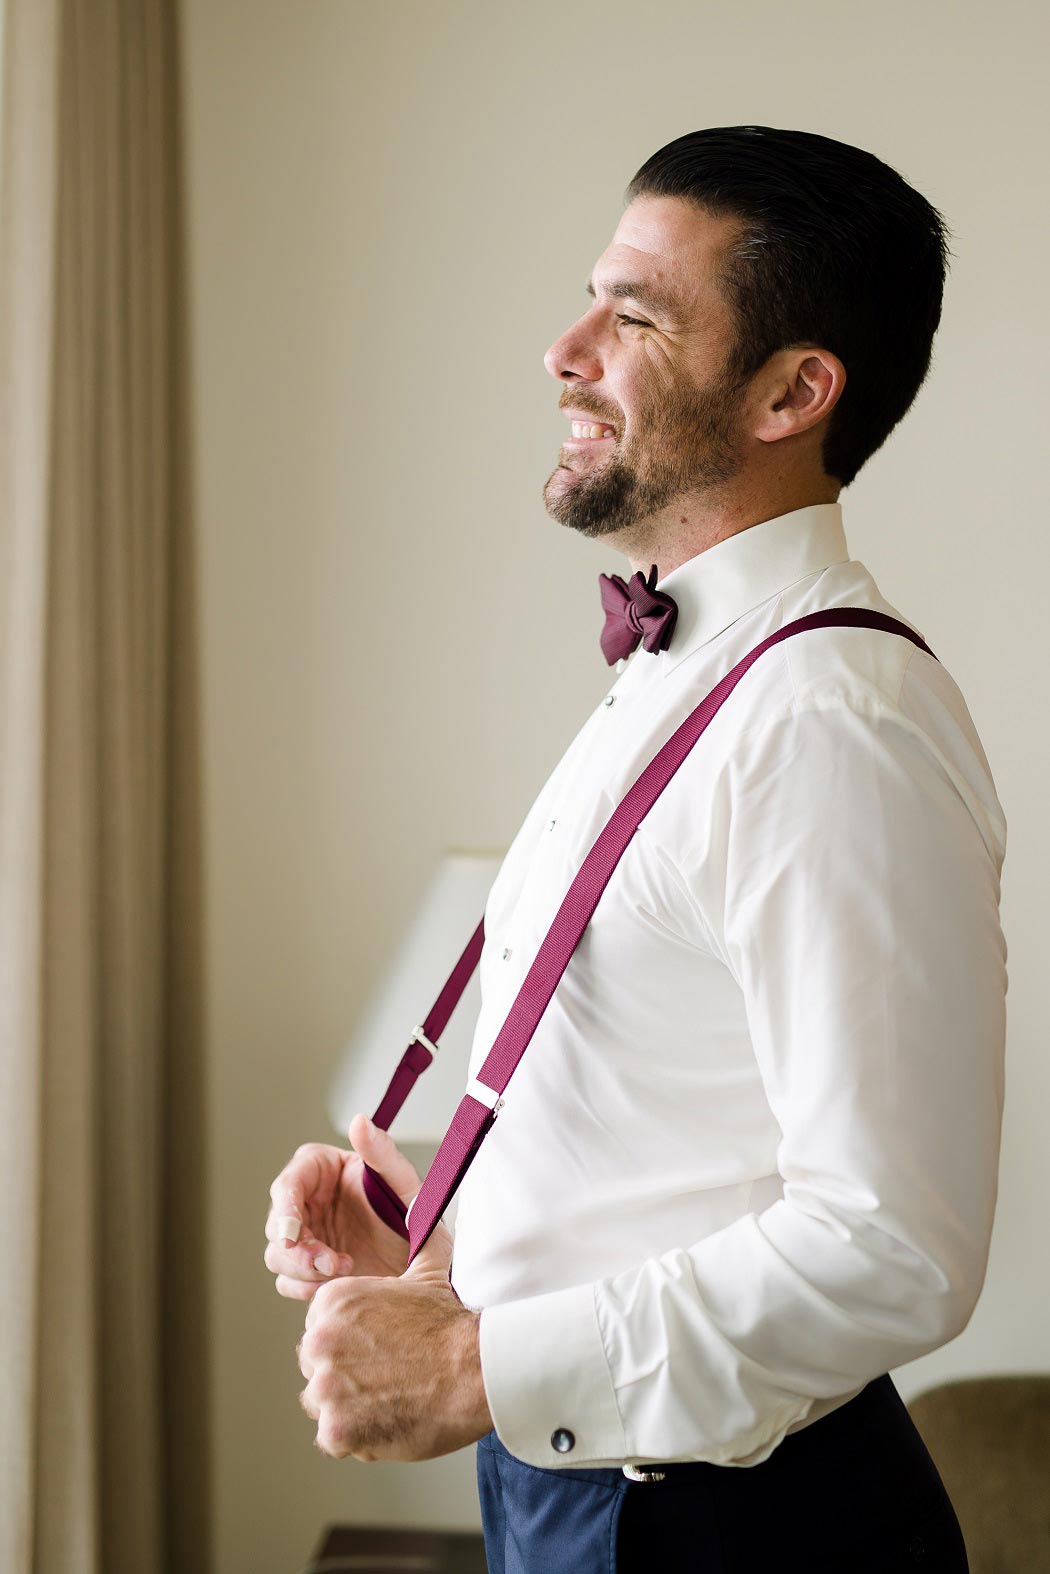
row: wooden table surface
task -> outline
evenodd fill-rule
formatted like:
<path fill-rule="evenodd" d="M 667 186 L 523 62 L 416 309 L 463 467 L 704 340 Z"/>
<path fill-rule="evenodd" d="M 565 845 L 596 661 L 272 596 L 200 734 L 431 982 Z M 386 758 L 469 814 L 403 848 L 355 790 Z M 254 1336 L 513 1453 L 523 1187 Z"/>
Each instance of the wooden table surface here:
<path fill-rule="evenodd" d="M 392 1527 L 336 1525 L 325 1528 L 319 1547 L 298 1574 L 488 1574 L 482 1534 L 412 1530 Z"/>

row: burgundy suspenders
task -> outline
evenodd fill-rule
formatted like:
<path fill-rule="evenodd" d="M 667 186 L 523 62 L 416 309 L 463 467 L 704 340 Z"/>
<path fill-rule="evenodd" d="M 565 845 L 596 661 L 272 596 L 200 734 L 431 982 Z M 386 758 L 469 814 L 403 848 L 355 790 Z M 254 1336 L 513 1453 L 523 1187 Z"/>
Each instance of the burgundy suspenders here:
<path fill-rule="evenodd" d="M 610 816 L 573 879 L 500 1030 L 475 1079 L 471 1078 L 421 1187 L 408 1210 L 378 1174 L 366 1165 L 363 1184 L 370 1203 L 382 1220 L 410 1241 L 410 1263 L 429 1237 L 494 1122 L 512 1074 L 519 1063 L 616 866 L 640 824 L 741 677 L 768 647 L 811 628 L 850 625 L 899 633 L 933 656 L 922 638 L 904 623 L 872 609 L 830 608 L 798 618 L 767 637 L 730 670 L 685 719 L 640 774 Z M 385 1129 L 402 1106 L 418 1075 L 430 1065 L 437 1040 L 477 965 L 484 940 L 484 920 L 480 921 L 424 1023 L 417 1028 L 374 1115 L 375 1124 Z"/>

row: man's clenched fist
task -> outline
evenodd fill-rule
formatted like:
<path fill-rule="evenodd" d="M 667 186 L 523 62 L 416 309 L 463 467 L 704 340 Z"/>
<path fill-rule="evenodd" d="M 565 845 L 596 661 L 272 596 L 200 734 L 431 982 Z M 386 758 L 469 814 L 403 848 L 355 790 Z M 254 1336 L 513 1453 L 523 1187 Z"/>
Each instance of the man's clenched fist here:
<path fill-rule="evenodd" d="M 493 1427 L 482 1380 L 479 1349 L 480 1315 L 461 1304 L 448 1279 L 453 1237 L 441 1222 L 407 1270 L 398 1278 L 343 1277 L 318 1286 L 311 1301 L 296 1355 L 307 1385 L 299 1397 L 304 1410 L 317 1424 L 316 1447 L 333 1458 L 416 1461 L 448 1454 L 477 1440 Z"/>

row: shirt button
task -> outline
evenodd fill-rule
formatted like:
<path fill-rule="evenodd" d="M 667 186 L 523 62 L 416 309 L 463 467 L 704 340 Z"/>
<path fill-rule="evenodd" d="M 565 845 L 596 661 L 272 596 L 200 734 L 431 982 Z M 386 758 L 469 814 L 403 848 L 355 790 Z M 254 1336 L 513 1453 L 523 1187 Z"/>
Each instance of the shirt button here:
<path fill-rule="evenodd" d="M 616 696 L 612 694 L 610 694 L 605 697 L 603 702 L 606 707 L 608 707 L 614 704 Z"/>
<path fill-rule="evenodd" d="M 568 1453 L 575 1445 L 575 1437 L 572 1431 L 566 1428 L 558 1428 L 552 1434 L 550 1440 L 552 1448 L 561 1453 Z"/>
<path fill-rule="evenodd" d="M 547 827 L 548 831 L 552 831 L 555 827 L 556 823 L 556 819 L 551 819 L 548 823 Z"/>
<path fill-rule="evenodd" d="M 501 954 L 502 959 L 505 961 L 509 959 L 512 953 L 512 948 L 508 947 L 504 947 Z"/>

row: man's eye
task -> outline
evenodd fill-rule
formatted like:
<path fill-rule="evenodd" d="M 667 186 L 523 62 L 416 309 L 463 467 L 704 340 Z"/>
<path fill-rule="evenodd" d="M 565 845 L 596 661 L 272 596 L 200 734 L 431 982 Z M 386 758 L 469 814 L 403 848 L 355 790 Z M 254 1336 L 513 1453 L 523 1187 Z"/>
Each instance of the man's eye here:
<path fill-rule="evenodd" d="M 648 322 L 625 315 L 621 313 L 617 313 L 618 318 L 624 322 L 642 326 L 651 326 Z"/>

